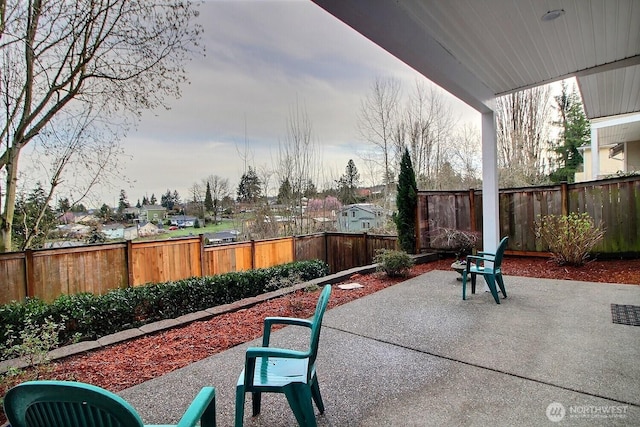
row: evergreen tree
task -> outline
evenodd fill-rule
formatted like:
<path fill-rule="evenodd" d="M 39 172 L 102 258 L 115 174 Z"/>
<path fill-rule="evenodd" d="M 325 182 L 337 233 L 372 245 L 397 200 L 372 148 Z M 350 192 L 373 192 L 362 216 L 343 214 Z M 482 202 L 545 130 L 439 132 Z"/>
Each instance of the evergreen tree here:
<path fill-rule="evenodd" d="M 71 211 L 73 212 L 86 213 L 87 211 L 87 209 L 83 204 L 79 203 L 80 204 L 76 204 L 71 207 Z"/>
<path fill-rule="evenodd" d="M 142 207 L 142 205 L 140 201 L 140 199 L 138 199 L 136 205 L 136 206 L 138 209 Z"/>
<path fill-rule="evenodd" d="M 130 205 L 127 199 L 127 197 L 124 189 L 121 189 L 120 191 L 118 207 L 117 212 L 121 215 L 126 208 L 130 207 Z"/>
<path fill-rule="evenodd" d="M 360 179 L 359 173 L 354 161 L 350 159 L 345 169 L 345 173 L 337 182 L 339 199 L 344 204 L 352 204 L 358 202 L 357 194 L 357 190 Z"/>
<path fill-rule="evenodd" d="M 175 202 L 172 194 L 168 188 L 166 192 L 166 193 L 161 196 L 161 206 L 165 207 L 168 210 L 173 210 Z"/>
<path fill-rule="evenodd" d="M 142 201 L 142 205 L 145 206 L 150 204 L 150 202 L 146 195 L 144 195 Z"/>
<path fill-rule="evenodd" d="M 317 189 L 315 185 L 311 179 L 308 180 L 308 181 L 303 195 L 309 199 L 316 196 L 318 193 Z"/>
<path fill-rule="evenodd" d="M 282 182 L 279 189 L 277 197 L 277 203 L 283 205 L 289 204 L 293 197 L 293 191 L 290 182 L 289 178 L 287 176 Z"/>
<path fill-rule="evenodd" d="M 105 203 L 103 203 L 99 210 L 98 216 L 105 221 L 110 221 L 112 218 L 112 209 Z"/>
<path fill-rule="evenodd" d="M 152 205 L 156 205 L 157 201 L 157 199 L 154 193 L 153 192 L 149 201 L 151 206 Z"/>
<path fill-rule="evenodd" d="M 216 214 L 214 210 L 215 206 L 214 207 L 214 202 L 212 197 L 210 184 L 211 183 L 207 182 L 206 187 L 206 191 L 204 203 L 205 209 L 208 212 L 214 212 L 214 216 Z"/>
<path fill-rule="evenodd" d="M 590 124 L 584 112 L 580 97 L 575 88 L 570 92 L 563 81 L 561 94 L 555 97 L 560 117 L 558 124 L 561 128 L 560 140 L 554 150 L 558 157 L 559 167 L 549 175 L 553 182 L 558 182 L 565 181 L 570 183 L 574 181 L 576 172 L 583 161 L 582 156 L 578 148 L 589 143 L 590 139 Z"/>
<path fill-rule="evenodd" d="M 251 203 L 255 203 L 261 196 L 261 182 L 256 173 L 250 166 L 247 172 L 242 175 L 240 183 L 238 187 L 237 194 L 239 202 Z"/>
<path fill-rule="evenodd" d="M 394 216 L 394 220 L 397 226 L 398 238 L 401 249 L 408 253 L 415 253 L 416 243 L 415 229 L 417 201 L 417 184 L 409 152 L 406 147 L 401 160 L 397 189 L 396 203 L 397 207 L 397 212 Z"/>
<path fill-rule="evenodd" d="M 58 212 L 63 213 L 65 213 L 71 210 L 69 199 L 65 197 L 66 198 L 61 198 L 58 203 L 58 209 L 57 207 Z"/>
<path fill-rule="evenodd" d="M 55 215 L 53 210 L 47 204 L 47 196 L 40 182 L 38 182 L 35 188 L 28 195 L 20 194 L 15 206 L 15 211 L 13 219 L 12 236 L 13 244 L 21 250 L 29 248 L 37 249 L 43 247 L 48 235 L 55 227 Z M 38 218 L 41 213 L 42 217 Z"/>

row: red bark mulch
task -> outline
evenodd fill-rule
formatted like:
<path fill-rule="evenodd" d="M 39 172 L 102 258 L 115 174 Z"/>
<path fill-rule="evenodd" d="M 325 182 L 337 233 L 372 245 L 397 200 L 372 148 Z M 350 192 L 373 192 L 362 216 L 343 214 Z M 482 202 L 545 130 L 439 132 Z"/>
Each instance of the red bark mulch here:
<path fill-rule="evenodd" d="M 261 336 L 263 319 L 268 316 L 309 317 L 313 314 L 319 291 L 311 292 L 299 291 L 287 296 L 268 301 L 246 309 L 217 316 L 207 320 L 194 322 L 185 326 L 132 340 L 54 362 L 40 371 L 39 378 L 82 381 L 103 387 L 115 392 L 131 387 L 222 351 Z M 582 267 L 558 266 L 543 258 L 527 258 L 507 257 L 503 263 L 503 274 L 543 278 L 565 279 L 594 282 L 640 284 L 640 260 L 593 261 Z M 335 287 L 330 300 L 329 308 L 346 303 L 407 279 L 391 279 L 380 273 L 364 275 L 354 275 L 348 281 L 357 281 L 365 287 L 354 290 L 342 290 Z M 411 269 L 410 278 L 432 270 L 450 270 L 451 258 L 415 266 Z M 35 376 L 35 372 L 28 371 L 21 376 L 0 377 L 0 396 L 4 396 L 9 387 Z M 0 411 L 0 425 L 6 420 Z"/>

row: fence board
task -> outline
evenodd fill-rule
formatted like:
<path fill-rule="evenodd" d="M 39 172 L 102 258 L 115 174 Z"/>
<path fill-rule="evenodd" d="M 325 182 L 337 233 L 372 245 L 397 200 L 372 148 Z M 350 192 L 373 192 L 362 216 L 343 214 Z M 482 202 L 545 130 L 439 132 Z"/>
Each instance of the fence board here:
<path fill-rule="evenodd" d="M 191 238 L 171 240 L 134 243 L 130 254 L 134 268 L 133 281 L 134 286 L 150 283 L 156 283 L 168 281 L 173 281 L 195 276 L 200 276 L 201 272 L 200 242 L 199 238 Z"/>
<path fill-rule="evenodd" d="M 252 267 L 252 242 L 243 242 L 241 243 L 235 243 L 204 248 L 204 267 L 205 275 L 213 275 L 250 270 Z"/>
<path fill-rule="evenodd" d="M 4 254 L 0 254 L 0 303 L 6 303 L 14 300 L 19 301 L 23 300 L 27 295 L 27 290 L 25 260 L 26 258 L 24 253 L 8 253 Z"/>
<path fill-rule="evenodd" d="M 365 240 L 364 235 L 344 233 L 332 233 L 327 236 L 327 263 L 332 273 L 348 269 L 360 265 L 365 265 L 367 258 Z"/>
<path fill-rule="evenodd" d="M 254 264 L 254 268 L 264 268 L 276 265 L 288 263 L 294 261 L 294 248 L 293 237 L 288 237 L 286 238 L 276 239 L 254 242 L 254 251 L 255 255 Z"/>
<path fill-rule="evenodd" d="M 295 241 L 295 260 L 298 261 L 313 260 L 317 259 L 321 260 L 325 260 L 326 256 L 326 241 L 325 234 L 311 234 L 313 235 L 301 236 L 296 236 Z"/>
<path fill-rule="evenodd" d="M 127 268 L 124 255 L 125 249 L 125 244 L 115 244 L 113 245 L 103 245 L 78 248 L 65 248 L 53 250 L 32 251 L 32 272 L 30 276 L 34 280 L 30 285 L 33 295 L 50 302 L 62 294 L 74 294 L 82 292 L 88 292 L 101 295 L 111 289 L 127 286 Z"/>
<path fill-rule="evenodd" d="M 499 208 L 500 236 L 510 236 L 508 250 L 526 253 L 537 252 L 548 252 L 548 247 L 535 238 L 535 223 L 539 216 L 552 214 L 560 215 L 564 212 L 587 212 L 598 224 L 601 220 L 607 230 L 604 238 L 593 251 L 604 254 L 640 254 L 640 176 L 595 181 L 586 183 L 567 184 L 499 190 Z M 418 242 L 420 252 L 431 249 L 429 242 L 429 229 L 433 224 L 463 230 L 469 230 L 462 227 L 464 215 L 462 211 L 466 209 L 476 230 L 481 231 L 482 217 L 482 201 L 480 192 L 470 192 L 465 196 L 474 201 L 469 208 L 462 202 L 453 200 L 457 197 L 464 197 L 462 192 L 451 192 L 448 196 L 438 192 L 419 192 L 418 213 L 420 218 Z"/>

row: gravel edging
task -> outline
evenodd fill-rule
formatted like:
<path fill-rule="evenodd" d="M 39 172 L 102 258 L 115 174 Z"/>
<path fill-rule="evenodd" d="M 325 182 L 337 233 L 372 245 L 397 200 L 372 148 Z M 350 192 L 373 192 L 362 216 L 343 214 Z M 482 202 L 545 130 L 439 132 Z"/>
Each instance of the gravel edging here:
<path fill-rule="evenodd" d="M 234 302 L 183 315 L 174 319 L 166 319 L 146 324 L 139 327 L 125 330 L 90 341 L 85 341 L 54 349 L 48 353 L 48 359 L 52 361 L 90 351 L 143 336 L 186 325 L 193 322 L 208 319 L 219 315 L 244 309 L 269 300 L 287 295 L 313 285 L 331 284 L 343 281 L 355 274 L 368 274 L 376 270 L 377 264 L 354 268 L 274 291 Z M 23 359 L 11 359 L 0 362 L 0 374 L 12 368 L 22 369 L 28 367 L 29 363 Z M 415 263 L 419 264 L 433 260 L 432 254 L 413 255 Z"/>

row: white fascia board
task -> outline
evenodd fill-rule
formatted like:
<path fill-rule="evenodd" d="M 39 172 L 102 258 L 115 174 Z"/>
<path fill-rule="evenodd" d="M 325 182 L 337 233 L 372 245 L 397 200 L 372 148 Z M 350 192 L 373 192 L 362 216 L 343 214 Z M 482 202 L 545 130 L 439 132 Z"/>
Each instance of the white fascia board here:
<path fill-rule="evenodd" d="M 640 113 L 634 113 L 632 114 L 627 114 L 619 116 L 615 116 L 611 117 L 594 120 L 591 121 L 591 129 L 598 129 L 608 127 L 640 121 Z"/>

